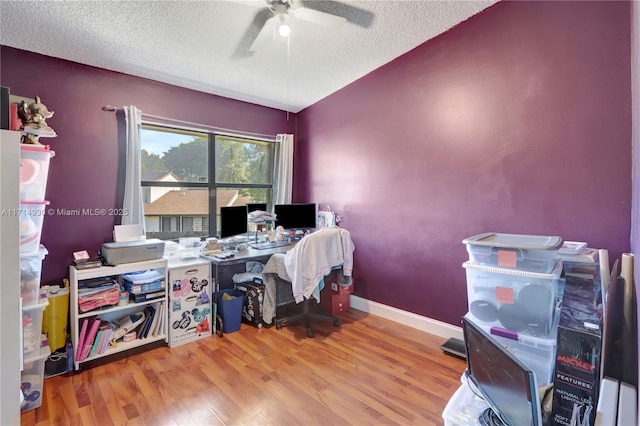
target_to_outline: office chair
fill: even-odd
[[[281,318],[276,317],[275,324],[278,330],[288,324],[303,320],[308,337],[313,337],[314,333],[311,327],[311,320],[328,320],[333,322],[336,327],[340,326],[340,320],[335,316],[320,312],[317,303],[320,293],[320,286],[327,278],[331,281],[347,286],[351,284],[351,276],[353,265],[353,252],[355,248],[348,231],[337,227],[323,228],[304,237],[286,254],[275,255],[271,258],[276,262],[283,262],[289,279],[281,276],[276,276],[276,307],[282,307],[293,303],[302,304],[302,312]]]

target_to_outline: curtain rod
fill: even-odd
[[[158,120],[171,122],[185,125],[196,126],[195,128],[185,130],[197,130],[195,131],[212,130],[225,133],[225,135],[230,136],[251,137],[263,139],[267,139],[270,141],[274,141],[277,135],[256,133],[223,128],[196,123],[181,120],[149,114],[142,112],[142,116],[148,118]],[[124,111],[123,108],[110,105],[106,105],[102,107],[102,111],[113,112]],[[148,123],[151,124],[162,124],[167,125],[167,123]]]

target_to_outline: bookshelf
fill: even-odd
[[[167,259],[157,259],[148,261],[123,264],[115,266],[104,266],[96,268],[78,270],[74,266],[70,266],[69,272],[70,280],[70,316],[71,336],[74,349],[74,369],[79,371],[81,364],[160,341],[168,342],[167,287]],[[79,292],[91,282],[102,279],[111,279],[114,283],[123,284],[123,276],[130,274],[145,271],[157,271],[161,273],[163,283],[161,296],[135,303],[131,300],[125,305],[115,304],[109,302],[89,310],[80,308]],[[150,306],[154,307],[158,316],[158,324],[155,333],[150,333],[144,338],[139,337],[140,325],[132,330],[136,331],[136,340],[126,341],[121,338],[117,339],[114,345],[107,345],[104,351],[90,351],[86,357],[77,358],[76,354],[85,344],[80,340],[86,340],[90,327],[94,318],[98,318],[102,321],[116,323],[122,319],[140,312],[144,312]],[[80,339],[83,322],[89,322],[86,329],[84,339]],[[159,293],[155,289],[153,293]]]

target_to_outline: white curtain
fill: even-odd
[[[278,134],[276,137],[276,152],[277,158],[274,179],[273,204],[286,204],[291,203],[292,197],[293,165],[293,151],[294,143],[292,134]]]
[[[124,107],[126,123],[126,168],[125,187],[123,205],[123,210],[129,214],[123,214],[121,223],[122,225],[135,224],[139,224],[144,234],[145,232],[144,212],[142,194],[142,189],[140,185],[141,179],[141,134],[142,114],[140,110],[134,106]]]

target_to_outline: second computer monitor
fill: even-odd
[[[220,237],[225,238],[246,233],[248,230],[248,210],[246,205],[240,206],[228,206],[220,207]]]
[[[295,203],[291,204],[278,204],[274,205],[274,212],[276,216],[275,226],[281,226],[286,229],[312,229],[316,228],[317,212],[315,203]]]
[[[250,213],[254,211],[267,211],[267,203],[247,203],[248,211]]]

